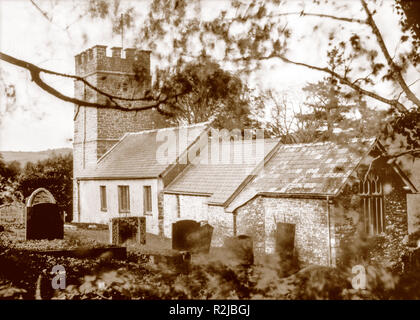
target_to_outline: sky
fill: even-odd
[[[74,55],[97,44],[112,46],[121,46],[120,36],[113,34],[111,23],[97,20],[78,19],[77,11],[72,8],[74,2],[67,0],[58,1],[59,6],[51,7],[51,0],[33,0],[39,7],[51,14],[52,22],[45,18],[29,0],[1,0],[0,5],[0,51],[48,69],[70,74],[74,74]],[[16,85],[17,100],[15,106],[6,106],[3,89],[0,94],[0,151],[33,151],[72,146],[73,128],[73,105],[48,94],[31,82],[29,73],[25,70],[0,61],[0,68],[3,79]],[[309,81],[315,81],[322,78],[323,74],[278,62],[268,62],[256,73],[250,82],[265,88],[269,87],[288,92],[298,99],[302,99],[301,88]],[[311,47],[299,46],[300,36],[308,38],[312,30],[307,18],[305,24],[300,18],[290,18],[289,25],[294,31],[297,39],[291,54],[295,59],[319,65],[321,60],[320,55],[325,44],[317,43]],[[389,35],[387,44],[392,48],[397,45],[393,34],[397,27],[397,20],[389,19],[393,16],[389,6],[384,8],[384,12],[378,16],[377,23],[384,34]],[[73,81],[54,77],[50,83],[68,95],[73,96]],[[209,17],[220,9],[223,4],[222,0],[206,0],[203,6],[204,15]],[[303,6],[309,7],[308,2],[292,1],[291,10],[297,10]],[[135,5],[143,12],[147,9],[147,1],[134,1]],[[133,46],[134,33],[125,36],[125,46]],[[86,7],[87,1],[80,1],[77,5]],[[130,1],[123,1],[121,6],[130,5]],[[141,17],[135,22],[141,24]],[[152,70],[155,65],[152,58]]]

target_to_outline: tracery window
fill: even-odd
[[[363,215],[363,219],[365,228],[365,232],[371,235],[379,234],[385,231],[385,214],[383,196],[383,187],[379,177],[375,175],[367,177],[364,181],[360,181],[359,189],[359,193],[361,197],[361,203]]]

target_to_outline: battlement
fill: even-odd
[[[150,70],[150,51],[146,50],[138,50],[134,48],[129,48],[122,50],[122,47],[110,47],[111,55],[107,55],[107,46],[97,45],[86,50],[75,56],[75,64],[76,74],[80,76],[85,76],[98,71],[106,71],[128,73],[133,73],[133,66],[136,64],[141,64],[143,70]]]

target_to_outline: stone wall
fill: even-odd
[[[295,224],[295,253],[299,262],[301,265],[314,264],[328,265],[329,261],[328,234],[327,207],[327,203],[325,199],[309,199],[264,197],[260,196],[255,198],[243,206],[237,209],[236,213],[237,233],[252,236],[254,241],[254,249],[256,253],[266,253],[270,254],[275,253],[276,233],[277,223],[288,223]]]
[[[208,215],[207,206],[208,196],[198,196],[175,194],[164,194],[163,197],[164,226],[164,235],[169,238],[173,237],[172,236],[172,223],[173,223],[179,220],[183,220],[208,221]]]
[[[420,193],[415,193],[417,194],[409,194],[408,193],[407,198],[408,230],[410,234],[417,232],[420,230]]]
[[[402,240],[404,236],[408,234],[407,200],[406,196],[408,192],[403,189],[403,186],[401,182],[395,179],[396,180],[387,180],[391,188],[384,196],[385,211],[386,233],[392,234],[396,239]]]
[[[380,175],[383,187],[383,207],[385,214],[385,232],[378,236],[380,244],[378,248],[371,252],[370,257],[379,261],[389,261],[398,259],[399,252],[402,245],[403,239],[408,233],[407,198],[407,192],[404,188],[404,184],[399,175],[388,165],[383,163],[379,163],[371,169]],[[342,255],[346,252],[340,252],[341,244],[349,243],[354,246],[361,245],[364,240],[357,236],[363,233],[364,227],[362,215],[362,209],[359,204],[361,200],[357,193],[358,178],[357,173],[354,173],[350,180],[355,182],[353,188],[348,185],[344,188],[342,193],[336,198],[334,207],[335,231],[332,236],[334,240],[335,261],[338,265],[343,262]],[[340,204],[344,202],[353,204],[344,208]]]
[[[107,56],[105,46],[96,46],[76,56],[76,74],[84,77],[91,83],[103,91],[112,95],[133,98],[143,97],[146,90],[150,89],[151,85],[150,64],[150,51],[137,51],[130,49],[125,49],[125,57],[122,56],[121,48],[116,47],[112,48],[112,56]],[[163,118],[157,111],[152,109],[139,112],[129,112],[120,110],[88,107],[81,107],[75,120],[74,141],[76,145],[95,141],[95,153],[88,153],[93,155],[96,161],[126,133],[164,127],[165,123]],[[107,98],[81,83],[75,82],[75,97],[103,104],[107,103]],[[118,101],[120,105],[131,107],[141,106],[145,102],[137,101]],[[75,112],[79,109],[75,106]]]
[[[73,157],[74,178],[82,176],[83,170],[95,167],[98,159],[116,143],[127,132],[136,132],[148,129],[166,127],[165,119],[156,110],[152,109],[140,112],[134,112],[100,108],[75,106]],[[75,56],[76,75],[82,76],[93,85],[107,93],[128,98],[135,98],[142,97],[146,90],[150,89],[151,84],[150,65],[150,51],[136,51],[131,48],[125,49],[123,55],[120,47],[111,48],[112,55],[108,55],[106,46],[95,46]],[[75,98],[105,104],[107,98],[80,82],[75,81]],[[73,188],[73,218],[78,216],[76,179]],[[119,101],[120,104],[128,107],[139,106],[144,102],[136,101]]]
[[[233,222],[234,222],[232,213],[225,212],[224,208],[222,206],[210,205],[208,207],[208,223],[214,227],[212,241],[212,247],[220,247],[224,245],[225,239],[234,235],[234,229]]]
[[[222,246],[225,238],[233,236],[233,216],[231,213],[227,213],[222,206],[207,205],[208,196],[173,194],[164,194],[164,235],[170,239],[172,236],[172,223],[184,219],[194,220],[198,222],[205,221],[214,228],[211,245],[214,247],[218,247]]]
[[[265,209],[263,205],[263,201],[262,197],[257,197],[249,202],[244,206],[239,208],[236,212],[236,231],[237,235],[247,235],[253,238],[254,251],[257,253],[265,253]]]
[[[0,205],[0,225],[13,224],[22,224],[24,223],[25,211],[25,203],[16,202],[14,203]]]

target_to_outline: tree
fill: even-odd
[[[258,115],[263,127],[265,128],[266,136],[273,138],[280,138],[281,142],[286,144],[295,143],[302,143],[311,141],[312,136],[308,137],[305,136],[309,129],[308,127],[303,128],[303,122],[299,121],[298,116],[299,112],[302,112],[302,105],[295,103],[288,92],[281,91],[281,92],[270,89],[261,94],[261,96],[258,102],[255,106]]]
[[[65,211],[67,214],[67,221],[71,221],[72,207],[72,176],[73,158],[71,153],[66,155],[56,155],[52,156],[47,159],[34,163],[28,162],[25,167],[18,181],[18,189],[26,199],[35,189],[42,187],[48,189],[54,196],[61,211]]]
[[[404,119],[412,113],[418,114],[420,100],[411,89],[404,77],[411,66],[415,66],[417,54],[411,45],[410,50],[401,51],[393,58],[374,19],[375,10],[371,7],[380,5],[360,0],[360,8],[364,15],[363,17],[330,15],[303,10],[296,12],[282,11],[280,1],[265,1],[246,3],[235,1],[216,18],[206,21],[199,20],[198,15],[192,18],[187,15],[193,6],[181,1],[163,1],[155,0],[151,6],[151,11],[140,33],[153,49],[159,50],[159,41],[173,41],[169,57],[174,64],[185,56],[191,55],[194,49],[190,44],[192,38],[200,40],[199,47],[207,53],[213,51],[215,55],[218,47],[222,48],[224,61],[234,63],[246,73],[250,73],[255,67],[268,60],[276,60],[324,73],[341,85],[353,90],[356,95],[368,97],[389,106],[390,113],[387,120],[387,133],[399,131],[406,136],[405,151],[418,156],[417,144],[419,129],[412,117],[409,117],[410,121]],[[303,19],[310,17],[337,23],[327,35],[330,51],[334,49],[341,58],[340,64],[335,68],[298,61],[289,56],[289,45],[293,30],[288,29],[287,22],[281,19],[290,15],[299,16]],[[381,82],[393,85],[393,90],[387,95],[376,92],[374,87]],[[350,31],[350,35],[342,39],[338,33],[341,28]],[[407,41],[412,35],[402,32],[401,41]],[[315,33],[320,25],[314,25]],[[411,127],[399,127],[408,123]],[[346,5],[340,4],[342,12]],[[199,12],[199,3],[194,9]],[[320,4],[321,0],[314,2]]]
[[[221,68],[219,64],[205,56],[184,65],[176,74],[174,74],[161,85],[175,84],[182,85],[188,88],[189,93],[181,96],[165,104],[165,107],[173,111],[174,115],[170,119],[171,123],[184,124],[190,124],[208,121],[212,121],[212,125],[217,128],[225,128],[229,129],[240,128],[240,129],[247,128],[256,123],[251,117],[251,92],[241,79],[233,74]],[[160,78],[164,77],[161,73]]]
[[[413,0],[396,0],[395,6],[397,10],[401,17],[400,22],[401,25],[405,31],[409,30],[412,34],[413,40],[417,46],[418,50],[420,43],[420,5],[419,1]]]
[[[338,82],[333,76],[326,76],[321,80],[314,83],[308,83],[302,90],[307,93],[305,105],[307,107],[305,111],[298,114],[297,117],[309,131],[312,141],[333,140],[338,135],[358,138],[375,135],[375,131],[378,132],[380,128],[370,126],[366,126],[363,120],[366,120],[367,104],[363,96],[352,90],[349,90]],[[334,71],[344,63],[342,54],[335,48],[328,52],[328,65],[330,69]],[[363,112],[362,117],[355,114],[355,111]],[[360,126],[361,122],[364,125]]]
[[[17,190],[17,180],[19,176],[21,170],[19,162],[13,161],[8,163],[4,162],[2,155],[0,153],[0,205],[4,203],[10,203],[10,202],[22,200],[21,194]]]
[[[161,60],[165,60],[169,66],[178,66],[184,62],[205,55],[216,57],[226,65],[232,65],[245,76],[250,74],[263,63],[267,61],[276,61],[324,73],[334,79],[340,84],[369,99],[369,107],[378,111],[377,106],[384,104],[388,106],[389,113],[382,127],[382,133],[392,138],[395,133],[404,136],[404,151],[394,154],[398,156],[403,153],[419,155],[419,144],[420,130],[416,122],[420,106],[420,100],[413,88],[417,81],[409,82],[408,74],[416,71],[419,54],[414,44],[416,32],[409,32],[414,24],[410,13],[400,20],[406,21],[410,28],[401,28],[400,41],[405,46],[398,46],[393,55],[374,17],[384,4],[380,2],[361,0],[358,4],[360,10],[356,13],[353,9],[354,2],[333,2],[314,0],[311,8],[300,7],[299,10],[288,11],[288,5],[293,6],[293,1],[282,1],[277,0],[246,2],[236,0],[228,3],[218,16],[200,18],[202,2],[188,2],[180,0],[152,0],[145,21],[138,32],[140,45],[149,47]],[[342,63],[335,69],[331,69],[324,61],[318,64],[295,58],[291,52],[303,42],[293,38],[294,30],[288,27],[288,17],[299,17],[303,22],[318,18],[320,22],[313,25],[313,32],[305,38],[313,43],[317,40],[327,42],[330,50],[335,48],[342,56]],[[72,78],[78,81],[85,81],[74,76],[61,74],[35,66],[0,53],[0,59],[30,70],[33,79],[41,88],[67,101],[82,105],[90,105],[87,101],[74,100],[54,90],[41,79],[40,74],[45,73]],[[144,108],[156,108],[160,110],[163,103],[176,101],[180,97],[191,92],[183,87],[167,85],[162,88],[179,88],[168,92],[157,90],[151,95],[138,98],[149,102]],[[116,25],[130,24],[116,19],[119,1],[114,0],[114,6],[108,5],[103,1],[91,0],[90,12],[96,13],[99,18],[111,17]],[[97,107],[124,108],[117,102],[125,99],[97,91],[108,98],[108,103]],[[332,13],[319,13],[316,8],[333,8]],[[378,91],[378,86],[381,82],[388,86],[387,92]],[[405,10],[409,7],[402,3],[403,12],[413,12]],[[131,13],[127,11],[128,17],[125,21],[130,21]],[[321,23],[328,20],[328,27]],[[347,12],[343,16],[337,12]]]

